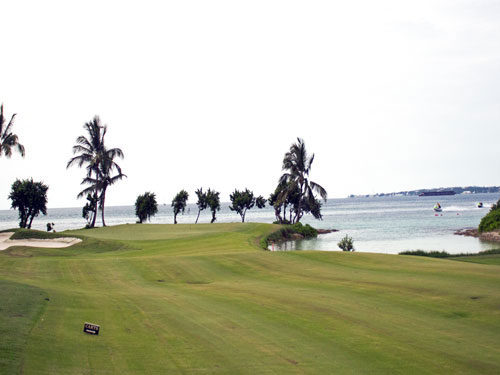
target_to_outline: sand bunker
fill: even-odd
[[[15,232],[5,232],[0,234],[0,251],[8,248],[14,246],[27,246],[32,247],[55,248],[63,248],[71,246],[82,241],[81,239],[69,237],[64,237],[52,239],[33,239],[11,240],[10,238]]]

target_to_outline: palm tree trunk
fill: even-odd
[[[302,206],[302,202],[304,193],[303,191],[304,185],[303,187],[304,183],[305,182],[301,181],[300,186],[300,192],[298,210],[294,220],[298,220],[296,221],[299,222],[301,217]]]
[[[212,218],[211,223],[214,223],[216,219],[216,213],[214,209],[212,212]]]
[[[96,172],[96,189],[95,194],[96,200],[94,206],[94,214],[91,225],[90,227],[93,228],[95,227],[96,219],[98,211],[98,205],[99,199],[97,199],[99,190],[98,175]]]
[[[104,188],[103,191],[101,195],[101,205],[102,223],[104,228],[106,226],[105,221],[104,207],[105,203],[105,195],[106,191]]]
[[[22,228],[26,228],[27,214],[23,209],[20,209],[20,220],[19,227]]]
[[[27,229],[31,229],[33,218],[34,220],[34,215],[31,214],[29,223],[27,227]]]
[[[199,208],[198,214],[196,219],[195,224],[197,224],[201,211]]]
[[[93,228],[95,227],[96,220],[98,209],[98,204],[96,203],[94,207],[94,213],[90,227]]]

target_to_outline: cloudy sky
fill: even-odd
[[[298,136],[304,138],[308,150],[316,154],[310,178],[324,186],[331,197],[457,185],[500,185],[500,105],[500,1],[272,1],[44,1],[1,1],[0,99],[8,116],[17,113],[14,131],[26,148],[26,157],[0,158],[0,209],[9,209],[9,187],[16,178],[43,180],[49,187],[49,207],[79,207],[85,202],[76,200],[84,170],[76,168],[66,169],[76,137],[83,134],[83,124],[97,114],[108,125],[107,146],[123,148],[125,159],[120,163],[128,178],[109,189],[108,205],[132,205],[139,193],[155,191],[160,203],[169,203],[177,191],[187,189],[193,202],[196,187],[219,189],[225,202],[233,189],[247,187],[266,197],[273,190],[280,174],[283,155]]]

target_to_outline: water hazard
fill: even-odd
[[[379,197],[330,199],[323,207],[323,221],[318,221],[306,216],[302,221],[323,229],[338,229],[338,232],[321,235],[315,240],[294,241],[274,247],[278,250],[313,250],[338,251],[337,243],[346,233],[353,238],[356,251],[392,253],[408,250],[444,250],[451,253],[468,252],[472,253],[489,249],[500,248],[500,244],[483,242],[476,238],[453,235],[456,230],[477,227],[481,219],[488,211],[492,204],[500,198],[500,194],[470,194],[438,197]],[[47,216],[40,216],[35,219],[33,228],[45,231],[47,222],[53,222],[57,231],[82,228],[86,224],[81,215],[81,208],[49,209]],[[115,225],[136,222],[134,206],[106,207],[106,221],[108,225]],[[264,210],[253,209],[247,213],[246,221],[272,223],[275,219],[273,210],[267,206]],[[0,214],[0,230],[18,227],[17,212],[13,210],[2,210]],[[152,223],[173,223],[173,214],[169,205],[160,205],[158,214],[152,219]],[[229,209],[227,203],[223,204],[221,210],[217,215],[217,222],[240,222],[240,217]],[[196,205],[190,204],[185,214],[178,216],[179,223],[194,223],[198,212]],[[200,217],[199,223],[210,223],[211,215],[205,210]],[[433,207],[438,200],[444,210],[438,214],[433,211]],[[485,207],[481,209],[477,208],[477,202],[483,202]]]

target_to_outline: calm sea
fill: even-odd
[[[458,229],[477,227],[481,219],[488,211],[492,204],[500,198],[500,194],[470,194],[438,197],[379,197],[330,199],[323,208],[323,221],[318,221],[306,216],[302,221],[319,228],[340,230],[337,232],[321,235],[315,240],[294,241],[282,245],[282,250],[307,250],[312,249],[334,251],[338,250],[337,243],[346,233],[353,238],[356,251],[388,253],[396,253],[406,250],[444,250],[451,253],[466,252],[477,252],[489,249],[500,248],[500,244],[488,243],[475,238],[453,235]],[[81,216],[81,208],[49,209],[48,216],[38,216],[33,223],[33,229],[45,230],[47,222],[53,222],[57,231],[84,227],[85,221]],[[106,225],[115,225],[136,222],[133,206],[106,207]],[[273,209],[267,208],[261,210],[254,208],[247,213],[246,221],[271,223],[275,220]],[[11,210],[0,210],[0,230],[18,227],[17,211]],[[229,204],[223,202],[221,210],[217,215],[217,222],[240,222],[240,217],[228,208]],[[173,213],[169,206],[161,205],[158,214],[150,221],[153,223],[173,223]],[[190,204],[184,215],[178,215],[178,223],[195,223],[197,212],[196,205]],[[202,211],[199,223],[210,223],[211,216],[208,211]],[[433,207],[439,200],[444,210],[438,214],[433,211]],[[477,208],[477,202],[483,202],[485,207],[481,209]]]

